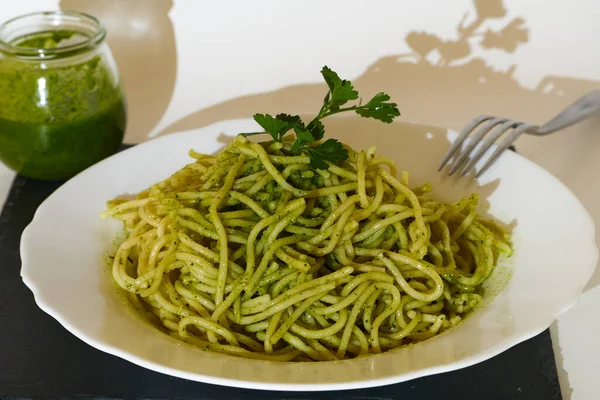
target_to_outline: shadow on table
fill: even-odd
[[[169,105],[174,89],[177,70],[177,50],[173,26],[168,14],[173,5],[173,0],[108,0],[98,1],[76,0],[61,0],[60,7],[65,10],[82,11],[97,16],[107,28],[107,42],[112,52],[119,70],[126,94],[128,110],[128,124],[125,139],[126,144],[140,142],[158,123]]]
[[[581,95],[595,88],[600,88],[600,82],[552,76],[545,77],[533,90],[521,85],[514,77],[516,64],[505,70],[496,69],[483,58],[490,52],[514,53],[516,49],[527,44],[530,30],[522,17],[510,17],[501,0],[474,0],[475,14],[467,12],[457,26],[455,38],[444,38],[434,33],[418,31],[408,32],[404,40],[412,52],[385,56],[372,63],[363,74],[352,80],[355,86],[365,98],[383,90],[398,104],[404,119],[458,129],[479,114],[506,115],[540,124],[559,111],[567,104]],[[246,118],[257,112],[266,113],[286,112],[295,114],[315,113],[327,88],[325,83],[287,86],[271,92],[253,94],[232,99],[201,109],[182,118],[163,129],[159,134],[166,134],[206,126],[216,122],[229,119]]]

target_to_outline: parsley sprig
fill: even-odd
[[[298,115],[278,114],[274,117],[268,114],[255,114],[254,119],[264,130],[263,132],[245,133],[241,134],[247,136],[265,133],[271,135],[274,141],[281,142],[283,138],[289,131],[293,130],[296,138],[291,147],[291,154],[295,155],[304,153],[309,156],[311,169],[327,169],[327,162],[336,163],[348,159],[348,152],[337,139],[328,139],[321,143],[317,143],[324,137],[325,129],[321,120],[326,117],[343,112],[353,111],[362,117],[373,118],[390,124],[400,113],[395,103],[389,102],[390,97],[381,91],[365,104],[361,104],[358,93],[350,81],[341,79],[338,74],[326,66],[320,72],[330,89],[323,100],[323,104],[317,115],[306,125]],[[342,107],[352,100],[359,100],[358,104]]]

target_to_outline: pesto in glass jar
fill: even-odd
[[[10,168],[27,177],[48,180],[60,180],[69,178],[91,165],[116,152],[123,139],[126,122],[126,112],[125,101],[115,64],[104,40],[106,33],[99,21],[85,14],[70,12],[33,13],[6,22],[0,28],[0,160]]]

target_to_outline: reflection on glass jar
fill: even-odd
[[[73,12],[48,12],[24,15],[11,20],[0,26],[0,160],[12,169],[27,177],[49,180],[67,179],[91,165],[116,152],[123,139],[126,122],[126,107],[117,69],[109,49],[104,42],[106,31],[98,20],[86,14]]]

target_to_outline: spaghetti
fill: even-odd
[[[328,169],[311,169],[306,155],[289,156],[291,141],[255,143],[240,135],[215,157],[189,151],[194,161],[165,180],[140,193],[135,200],[114,199],[102,214],[124,222],[126,237],[114,255],[112,275],[117,285],[127,292],[133,305],[164,332],[200,348],[247,358],[283,361],[329,361],[371,354],[428,339],[454,326],[481,301],[481,284],[492,273],[500,254],[511,254],[509,236],[493,222],[481,219],[476,212],[477,194],[453,204],[442,204],[428,197],[429,185],[408,189],[408,172],[398,172],[393,161],[375,154],[375,147],[357,152],[346,146],[349,156],[346,161],[328,165]]]

